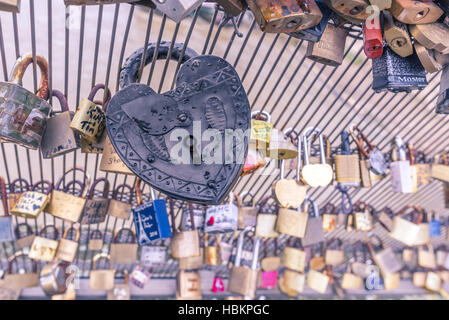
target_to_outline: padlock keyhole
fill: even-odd
[[[364,7],[362,6],[356,6],[349,11],[349,12],[351,15],[355,15],[359,14],[363,11]]]
[[[423,10],[419,12],[418,12],[416,16],[416,20],[420,20],[420,19],[424,18],[425,14],[425,11]]]

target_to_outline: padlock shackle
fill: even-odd
[[[37,182],[31,187],[31,191],[37,191],[35,190],[43,185],[45,185],[47,186],[47,190],[44,192],[45,189],[42,190],[42,193],[44,193],[47,195],[48,195],[53,191],[54,187],[52,183],[50,181],[46,180],[42,180],[42,181]]]
[[[106,90],[105,96],[104,100],[105,101],[101,103],[103,111],[106,112],[108,104],[111,98],[111,93],[108,87],[107,90],[105,84],[99,83],[100,84],[96,84],[91,90],[87,99],[92,102],[97,103],[93,101],[95,100],[94,99],[99,90],[103,89],[103,90]]]
[[[129,191],[129,198],[128,203],[131,204],[132,204],[133,196],[134,195],[133,188],[127,184],[123,183],[116,187],[112,194],[112,199],[119,201],[118,198],[118,194],[120,189],[128,189]]]
[[[319,135],[320,157],[321,164],[325,164],[326,162],[326,157],[325,153],[324,144],[323,134],[321,130],[315,127],[307,127],[303,132],[303,137],[304,159],[304,165],[308,165],[310,164],[309,157],[309,145],[308,141],[310,137],[311,138],[312,134],[317,134]]]
[[[302,210],[306,213],[309,214],[309,203],[312,207],[313,215],[312,217],[318,218],[320,217],[319,210],[314,200],[308,196],[307,195],[304,199],[303,203],[299,206],[297,210],[299,211]]]
[[[251,192],[247,190],[243,190],[238,196],[239,200],[240,199],[242,207],[245,203],[245,198],[249,196],[251,200],[249,202],[251,206],[254,206],[254,196]]]
[[[405,146],[403,142],[401,137],[398,134],[394,139],[394,143],[397,148],[398,152],[399,161],[406,161],[406,155]]]
[[[69,111],[69,108],[67,100],[64,94],[60,91],[55,89],[56,90],[52,90],[52,97],[56,97],[59,102],[61,110],[61,112],[65,112]]]
[[[364,154],[368,159],[369,157],[369,152],[373,151],[375,148],[370,142],[368,139],[356,125],[351,125],[349,128],[349,132],[357,144],[359,148]],[[355,135],[356,131],[360,137],[360,141]],[[366,144],[368,149],[366,150],[364,149],[363,144],[364,143]]]
[[[249,232],[255,232],[255,228],[250,226],[247,227],[241,231],[238,237],[237,248],[234,266],[236,267],[240,267],[241,263],[242,254],[245,235]],[[251,268],[254,270],[258,269],[257,268],[258,257],[260,245],[260,239],[259,237],[255,235],[254,245],[253,250],[253,257],[252,264]]]
[[[251,112],[251,119],[257,120],[261,120],[270,123],[271,121],[271,115],[266,111],[262,111],[259,110]],[[262,120],[261,118],[262,115]]]
[[[104,177],[100,177],[102,178],[97,178],[92,184],[87,197],[89,199],[94,199],[95,189],[98,183],[103,182],[104,182],[104,185],[102,197],[107,199],[109,194],[109,188],[110,184],[108,180]]]
[[[340,135],[341,141],[341,154],[344,155],[351,155],[350,143],[349,138],[350,135],[348,131],[344,130],[343,130]]]
[[[67,227],[63,234],[62,238],[65,239],[67,239],[68,232],[71,230],[75,230],[75,240],[73,241],[78,242],[80,237],[80,232],[79,228],[77,228],[72,226],[68,228]]]
[[[31,187],[27,180],[23,178],[17,178],[10,183],[9,188],[9,192],[12,193],[16,193],[16,185],[19,181],[20,185],[20,193],[24,191],[29,191]],[[22,184],[24,184],[24,187],[22,187]]]
[[[104,258],[110,261],[111,261],[111,257],[110,254],[106,253],[97,253],[92,259],[92,265],[91,270],[97,270],[96,268],[96,264],[99,259]],[[110,268],[104,270],[111,270],[112,268],[111,262],[110,264]],[[99,268],[98,270],[100,270]],[[103,270],[102,268],[101,270]]]
[[[32,259],[27,256],[29,255],[25,253],[21,250],[16,252],[12,255],[12,256],[8,258],[8,274],[12,274],[12,266],[13,262],[17,260],[17,258],[23,256],[22,260],[28,259],[32,261],[33,268],[32,272],[37,272],[37,261]]]
[[[353,213],[353,207],[352,200],[349,194],[349,187],[338,184],[336,188],[337,188],[337,190],[341,192],[341,211],[345,214],[350,214],[352,211]],[[345,205],[345,200],[347,200],[348,205]],[[334,211],[336,210],[334,206]]]
[[[62,191],[65,193],[69,193],[69,192],[73,185],[78,185],[80,188],[80,196],[82,195],[84,190],[85,186],[82,182],[78,180],[74,180],[67,183],[65,187]],[[74,193],[70,193],[71,194],[76,195],[75,191]]]
[[[189,202],[188,207],[188,209],[190,217],[192,230],[196,230],[196,228],[194,216],[194,210],[193,203]]]
[[[9,216],[9,210],[7,198],[6,183],[4,177],[0,176],[0,189],[2,201],[2,203],[4,211],[4,216],[7,217]]]
[[[46,225],[42,227],[38,234],[40,237],[47,238],[44,235],[45,231],[46,233],[47,228],[49,228],[53,227],[54,229],[53,236],[55,237],[52,239],[53,238],[48,238],[46,239],[56,240],[58,239],[59,235],[59,231],[57,227],[53,224],[49,225]]]
[[[97,229],[93,230],[89,233],[89,239],[91,239],[96,240],[101,239],[103,238],[103,234],[101,230]],[[93,235],[99,235],[99,238],[93,238]]]
[[[15,234],[17,239],[20,239],[24,237],[20,237],[20,227],[22,226],[26,226],[27,231],[27,235],[23,236],[26,237],[32,235],[33,235],[33,231],[31,226],[28,223],[24,222],[22,223],[18,223],[14,229]]]
[[[409,161],[410,159],[410,165],[414,165],[416,162],[415,155],[415,151],[413,145],[411,143],[407,143],[406,148],[407,146]]]
[[[65,176],[69,173],[73,171],[81,171],[84,175],[83,179],[84,178],[86,182],[86,183],[85,187],[82,192],[82,198],[85,198],[87,194],[87,190],[89,189],[90,183],[90,176],[88,172],[83,168],[79,166],[75,166],[67,170],[57,182],[55,186],[55,190],[60,190],[61,183],[63,182]]]
[[[129,231],[131,232],[132,238],[131,242],[123,242],[126,243],[136,243],[136,237],[134,231],[130,228],[121,228],[120,230],[116,231],[114,236],[113,237],[113,242],[116,243],[120,243],[117,239],[122,232]]]
[[[329,241],[326,242],[326,250],[328,250],[333,243],[336,242],[337,242],[337,246],[339,247],[339,250],[343,250],[344,245],[341,239],[336,237],[331,238]]]
[[[133,52],[126,60],[123,65],[120,72],[120,80],[119,82],[121,90],[130,84],[139,82],[138,76],[142,73],[144,66],[148,65],[151,62],[157,60],[166,59],[170,53],[170,59],[175,60],[182,64],[191,59],[198,56],[198,53],[187,46],[183,52],[184,44],[182,43],[173,43],[169,41],[161,41],[159,44],[155,43],[148,43],[146,48],[142,47]],[[143,63],[141,58],[145,56]]]
[[[36,63],[41,71],[41,75],[39,87],[38,91],[36,93],[37,97],[46,101],[49,95],[49,68],[48,63],[45,58],[39,55],[35,55]],[[32,53],[26,53],[17,59],[12,69],[8,82],[15,84],[22,85],[22,79],[27,67],[34,61]]]

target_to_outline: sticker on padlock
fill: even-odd
[[[131,283],[142,289],[143,289],[148,280],[150,279],[151,275],[146,269],[139,265],[137,265],[133,270],[129,278],[130,278]]]
[[[238,206],[234,203],[235,199],[235,194],[231,192],[229,195],[229,203],[221,205],[215,206],[211,206],[206,209],[206,216],[204,222],[204,229],[206,233],[224,233],[231,232],[237,230],[238,226]]]

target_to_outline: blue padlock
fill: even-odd
[[[439,220],[435,219],[435,215],[436,215],[434,211],[432,211],[431,215],[432,217],[430,222],[429,223],[429,234],[431,238],[437,237],[441,236],[441,223]]]
[[[136,231],[136,238],[139,245],[145,245],[155,240],[160,239],[170,238],[172,235],[166,208],[165,200],[161,199],[155,199],[153,189],[152,194],[153,201],[141,205],[141,196],[139,187],[137,183],[136,188],[137,197],[139,205],[133,209],[133,218]]]

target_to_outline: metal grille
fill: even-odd
[[[328,136],[334,150],[339,144],[339,132],[354,122],[384,154],[391,149],[391,139],[397,134],[431,157],[447,148],[449,133],[444,130],[448,118],[434,113],[440,74],[428,75],[429,86],[424,90],[410,93],[375,93],[371,88],[371,62],[365,57],[360,39],[360,28],[353,28],[346,42],[345,58],[342,65],[336,68],[315,63],[305,57],[307,43],[283,34],[269,34],[261,32],[250,12],[243,13],[236,20],[243,37],[238,37],[231,26],[216,23],[223,14],[220,7],[207,3],[178,25],[155,11],[126,4],[65,8],[63,1],[40,0],[36,1],[22,1],[21,14],[0,13],[0,51],[3,79],[7,81],[9,72],[16,58],[27,51],[47,57],[50,68],[50,89],[60,89],[67,97],[71,111],[75,110],[81,99],[87,95],[94,84],[102,82],[114,93],[119,90],[118,79],[120,67],[128,55],[150,42],[172,41],[181,42],[202,54],[213,54],[224,58],[235,67],[241,78],[253,110],[265,110],[271,113],[274,125],[278,130],[293,127],[302,132],[307,126],[317,126]],[[44,180],[55,182],[71,166],[83,166],[94,179],[104,176],[109,180],[113,189],[123,183],[134,185],[135,177],[99,172],[99,156],[78,151],[50,160],[42,159],[40,153],[7,143],[1,143],[0,175],[4,175],[10,185],[16,178],[24,178],[31,184]],[[417,194],[409,195],[393,193],[388,178],[377,183],[370,189],[353,188],[350,192],[353,202],[360,199],[380,210],[386,203],[395,212],[409,202],[434,210],[445,216],[442,183],[436,181],[421,187]],[[159,92],[170,90],[174,86],[179,63],[168,60],[154,62],[140,73],[140,80]],[[93,229],[102,229],[106,245],[112,241],[112,232],[120,228],[132,226],[132,221],[121,221],[109,216],[104,224],[81,227],[81,243],[76,261],[83,271],[83,276],[88,276],[91,256],[86,250],[87,234]],[[269,165],[262,173],[241,178],[234,188],[237,193],[250,189],[257,200],[270,192],[272,184],[278,177],[278,169]],[[330,202],[340,205],[340,193],[333,187],[312,189],[309,194],[320,207]],[[45,225],[55,224],[60,230],[69,227],[66,223],[44,212],[36,222],[28,221],[36,233]],[[37,90],[39,73],[35,64],[22,81],[26,88]],[[165,265],[154,270],[157,277],[175,277],[177,262],[170,260]],[[367,235],[337,230],[326,237],[339,236],[354,241]],[[18,249],[3,243],[2,268],[7,268],[6,258]],[[143,187],[144,200],[150,200],[150,188],[146,183]],[[398,247],[397,243],[388,241],[384,231],[376,229],[390,245]],[[226,276],[227,271],[224,266],[216,271]],[[26,220],[14,217],[16,224]],[[293,177],[295,172],[288,172],[288,177]],[[129,269],[133,266],[117,266]],[[122,194],[124,200],[130,195]],[[178,209],[183,203],[177,202]]]

